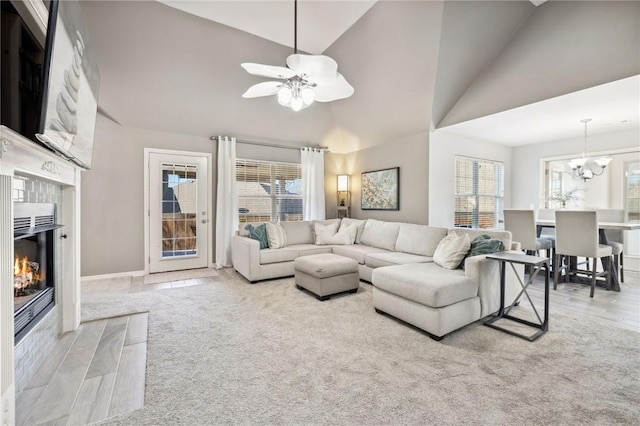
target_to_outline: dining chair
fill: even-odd
[[[591,277],[591,284],[590,297],[594,296],[597,277],[606,276],[606,285],[609,290],[611,281],[612,250],[611,246],[599,244],[598,215],[596,211],[579,211],[559,210],[555,212],[556,240],[554,275],[554,290],[557,286],[560,270],[564,269],[570,273],[581,273]],[[582,270],[569,271],[569,264],[562,266],[562,257],[585,257],[592,260],[592,269]],[[602,262],[607,265],[605,270],[597,273],[597,259],[608,258],[609,262]]]
[[[611,246],[614,260],[614,265],[619,274],[620,282],[624,282],[624,247],[623,230],[612,230],[606,229],[605,233],[607,240],[607,244]],[[625,213],[624,209],[603,209],[597,210],[599,222],[626,222]]]
[[[553,256],[552,251],[552,240],[537,237],[535,214],[534,210],[504,210],[504,225],[506,230],[512,232],[512,241],[519,242],[523,250],[538,255],[540,250],[545,250],[547,258],[551,260]]]
[[[555,221],[555,209],[538,209],[537,214],[537,219],[542,220],[548,220]],[[555,229],[552,227],[542,227],[541,233],[540,233],[539,237],[551,240],[555,246]]]

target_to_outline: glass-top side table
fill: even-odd
[[[497,313],[483,323],[487,326],[530,341],[534,341],[548,330],[549,292],[549,259],[544,257],[535,256],[508,252],[500,252],[487,255],[486,258],[500,261],[500,307]],[[528,287],[542,270],[544,270],[545,278],[544,313],[542,319],[535,305],[527,292]],[[522,289],[511,306],[505,307],[505,275],[507,262],[509,263],[522,288]],[[509,315],[512,308],[517,305],[524,294],[527,298],[539,322],[537,323]],[[532,335],[526,335],[503,327],[494,322],[503,319],[514,321],[537,329],[539,330]],[[523,277],[518,274],[514,265],[519,264],[531,267],[531,272],[526,283],[523,282]]]

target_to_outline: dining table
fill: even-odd
[[[598,221],[599,237],[599,243],[604,245],[608,244],[608,241],[605,230],[612,230],[631,231],[640,230],[640,222],[602,222]],[[555,228],[555,220],[549,219],[536,219],[537,236],[540,237],[543,228]],[[610,289],[616,291],[620,292],[620,287],[618,275],[618,271],[612,265],[611,270],[611,274]],[[611,260],[602,258],[603,267],[607,268],[607,263]]]

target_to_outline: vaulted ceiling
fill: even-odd
[[[296,145],[323,144],[335,152],[350,152],[435,128],[451,126],[640,74],[639,40],[640,2],[547,2],[537,7],[525,1],[425,1],[329,2],[332,12],[304,13],[304,5],[319,8],[323,3],[299,2],[300,47],[317,54],[322,51],[339,62],[339,70],[355,88],[353,97],[326,104],[317,103],[297,113],[278,105],[275,97],[241,99],[246,88],[265,79],[247,74],[240,66],[243,61],[282,65],[291,52],[285,31],[277,35],[286,25],[270,26],[274,33],[266,36],[263,28],[241,30],[244,14],[248,23],[263,15],[266,28],[270,13],[279,16],[284,4],[278,1],[246,2],[212,2],[221,24],[155,1],[109,1],[81,2],[101,71],[100,109],[122,125],[190,135],[228,134],[248,139],[277,141]],[[302,44],[305,22],[315,22],[315,31],[327,27],[326,36],[305,35],[315,43]],[[331,15],[345,17],[332,25],[321,23]],[[169,2],[191,12],[189,2]]]

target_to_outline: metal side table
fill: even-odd
[[[544,257],[535,256],[515,253],[500,252],[487,255],[486,258],[496,260],[500,262],[501,271],[500,282],[500,307],[498,313],[486,320],[484,324],[490,327],[503,331],[507,333],[533,342],[548,330],[549,292],[549,259]],[[541,318],[535,306],[527,292],[527,288],[533,281],[538,273],[544,269],[545,277],[544,319]],[[505,275],[507,262],[510,264],[522,288],[522,289],[511,306],[505,307]],[[509,314],[511,310],[519,301],[523,294],[527,297],[539,322],[535,323],[521,318],[515,317]],[[505,328],[494,323],[501,319],[511,320],[538,329],[533,335],[528,336]],[[514,264],[520,264],[531,267],[532,270],[526,284],[517,272]]]

